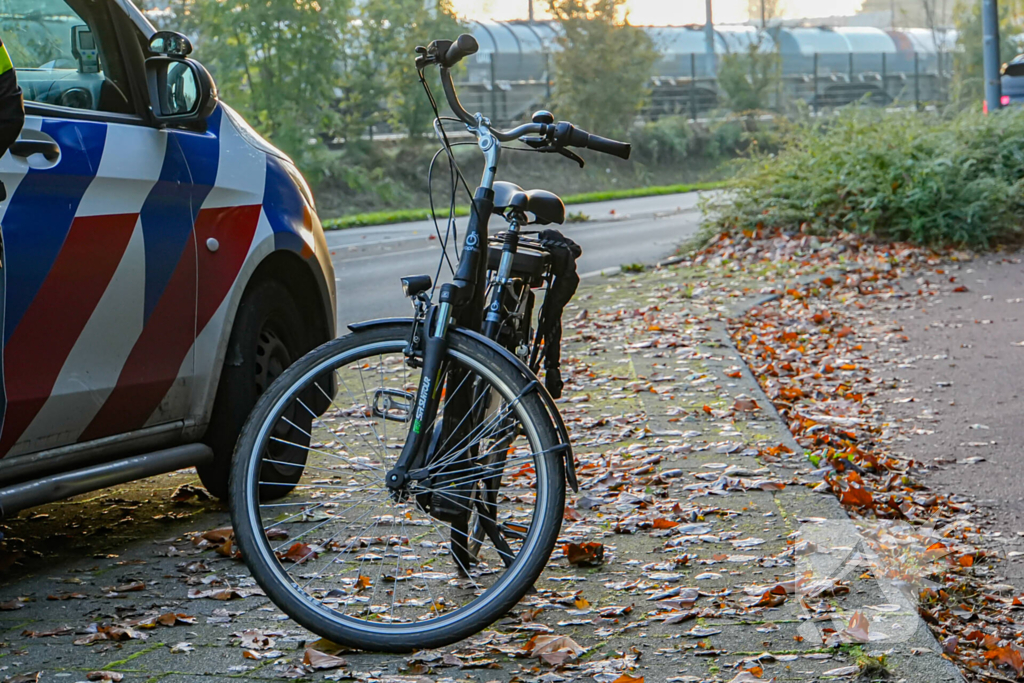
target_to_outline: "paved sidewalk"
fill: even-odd
[[[975,503],[987,514],[986,539],[1010,560],[997,569],[1019,588],[1024,588],[1024,478],[1019,476],[1024,429],[1021,417],[1021,378],[1024,374],[1024,271],[1020,254],[986,254],[961,263],[945,263],[901,284],[905,291],[923,294],[895,301],[886,313],[899,328],[902,342],[895,345],[899,361],[891,370],[892,387],[885,395],[887,411],[904,436],[901,450],[931,467],[923,482],[939,490],[949,491]]]
[[[559,548],[534,593],[491,630],[451,648],[404,657],[342,652],[346,665],[314,672],[301,666],[307,646],[331,651],[260,597],[243,564],[194,545],[195,534],[228,524],[221,506],[189,496],[193,475],[179,473],[29,511],[3,524],[6,551],[0,551],[0,680],[42,672],[39,681],[81,681],[90,671],[119,671],[125,681],[197,682],[223,678],[388,681],[536,681],[661,682],[870,679],[936,682],[961,680],[919,618],[914,603],[895,586],[872,575],[870,553],[832,494],[815,492],[823,474],[810,466],[737,355],[719,319],[752,304],[762,295],[755,286],[742,298],[737,282],[707,281],[707,271],[670,269],[608,279],[584,287],[567,314],[565,374],[571,390],[560,405],[573,434],[583,488],[567,504],[562,543],[603,543],[604,561],[596,566],[573,566]],[[563,640],[548,657],[532,656],[526,644],[566,635],[578,650]],[[228,586],[244,597],[228,600],[187,597],[195,589],[222,598]]]

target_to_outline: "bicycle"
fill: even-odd
[[[231,476],[231,512],[238,546],[260,587],[288,616],[322,637],[357,649],[398,652],[443,646],[472,635],[499,619],[531,589],[547,562],[560,532],[566,484],[577,488],[571,444],[551,394],[537,378],[541,358],[558,346],[557,336],[532,329],[534,287],[552,280],[551,246],[523,234],[524,225],[564,222],[564,205],[556,195],[496,181],[502,143],[520,140],[530,149],[583,161],[567,147],[580,147],[628,158],[630,145],[595,136],[540,111],[527,123],[503,132],[480,114],[470,115],[460,104],[449,70],[478,48],[472,36],[437,40],[417,50],[417,70],[433,108],[443,150],[454,164],[443,122],[423,71],[438,65],[445,96],[458,121],[474,134],[486,164],[472,207],[453,281],[436,288],[428,275],[403,278],[403,288],[414,304],[414,318],[378,320],[350,325],[351,333],[317,348],[288,368],[260,398],[238,440]],[[509,229],[488,241],[488,220],[493,213],[505,217]]]

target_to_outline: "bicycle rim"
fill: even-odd
[[[447,386],[433,431],[436,436],[430,463],[440,473],[397,499],[382,481],[405,441],[410,413],[420,376],[404,360],[405,337],[355,346],[281,376],[283,389],[273,388],[253,414],[255,437],[244,452],[243,511],[252,535],[239,534],[243,553],[258,553],[257,579],[276,603],[302,607],[292,617],[318,633],[347,644],[385,649],[412,649],[394,645],[395,640],[430,635],[445,643],[478,630],[507,610],[532,584],[550,552],[561,516],[562,480],[552,474],[549,459],[559,457],[547,417],[525,379],[512,380],[492,367],[495,360],[466,349],[450,349],[448,377],[465,370],[458,386]],[[312,419],[305,470],[292,492],[282,499],[260,500],[260,489],[275,484],[262,474],[282,444],[276,434],[295,430],[296,402]],[[446,410],[448,398],[474,384],[472,409],[458,416]],[[453,419],[464,425],[475,414],[476,425],[451,430]],[[326,377],[333,377],[336,394],[324,389]],[[481,520],[492,523],[488,534]],[[316,398],[324,405],[309,405]]]

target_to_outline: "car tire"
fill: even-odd
[[[293,297],[285,286],[275,280],[265,280],[254,285],[243,294],[229,340],[210,423],[203,440],[214,452],[214,460],[197,468],[200,479],[208,491],[217,498],[226,500],[229,493],[228,484],[232,457],[240,431],[258,398],[285,369],[310,349],[308,323],[304,321]],[[294,484],[300,479],[306,459],[312,414],[294,416],[291,433],[280,435],[281,452],[274,455],[275,461],[294,465],[267,465],[271,470],[262,475],[268,480]],[[277,486],[265,495],[280,498],[290,492],[291,487]]]

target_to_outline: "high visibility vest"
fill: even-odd
[[[0,75],[2,75],[9,71],[11,71],[14,67],[6,48],[3,43],[2,39],[0,39]]]

